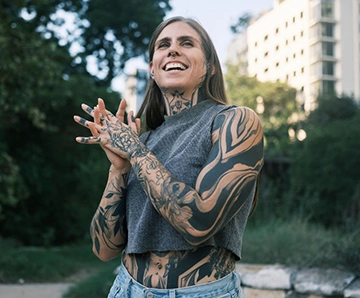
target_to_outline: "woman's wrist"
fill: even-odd
[[[109,172],[113,173],[117,172],[118,173],[125,173],[130,171],[131,167],[131,166],[130,162],[126,162],[122,167],[117,167],[113,164],[110,165]]]
[[[129,160],[131,164],[133,164],[137,158],[145,157],[146,155],[150,153],[150,150],[142,143],[140,143],[130,154]]]

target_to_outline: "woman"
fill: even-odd
[[[158,26],[149,44],[150,78],[144,102],[136,118],[129,112],[127,124],[123,123],[126,101],[121,101],[116,117],[107,111],[103,100],[99,99],[98,104],[93,110],[84,104],[81,108],[94,118],[94,122],[86,121],[78,116],[74,116],[75,121],[91,130],[92,137],[76,137],[78,143],[100,144],[111,163],[108,180],[98,208],[91,223],[91,232],[94,253],[102,260],[109,260],[123,253],[120,271],[107,297],[242,297],[239,275],[235,272],[235,262],[241,258],[242,237],[247,220],[255,201],[258,177],[263,163],[263,138],[261,124],[255,113],[248,108],[228,106],[224,88],[223,76],[215,49],[207,33],[195,20],[177,17],[166,20]],[[147,131],[139,137],[140,122],[139,118],[144,112],[146,116]]]

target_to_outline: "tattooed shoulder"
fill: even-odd
[[[258,143],[262,137],[262,127],[260,119],[256,113],[252,109],[245,107],[234,107],[221,112],[217,115],[214,121],[212,131],[212,137],[213,143],[219,140],[220,136],[225,137],[229,137],[229,140],[235,141],[242,137],[248,136],[249,137],[255,138]]]

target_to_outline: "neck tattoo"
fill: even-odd
[[[162,89],[163,96],[166,107],[167,113],[169,115],[173,115],[177,114],[183,110],[191,108],[192,106],[196,104],[195,99],[197,94],[197,90],[192,93],[189,99],[185,97],[185,92],[181,92],[177,90],[176,91],[172,93],[168,92],[168,90]]]

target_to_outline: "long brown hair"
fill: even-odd
[[[208,70],[205,79],[201,88],[203,98],[213,100],[222,104],[226,104],[228,103],[225,91],[225,86],[220,63],[214,45],[205,29],[196,21],[194,19],[178,16],[166,20],[160,24],[154,32],[149,44],[149,61],[152,61],[155,49],[155,43],[162,30],[169,25],[176,22],[184,22],[193,28],[199,35],[201,40],[202,48],[206,61],[208,64]],[[164,116],[166,112],[161,90],[153,79],[149,79],[145,95],[144,100],[136,116],[136,117],[140,118],[143,113],[145,113],[146,123],[146,130],[151,130],[156,128],[161,125],[164,120]],[[211,73],[213,69],[215,72]]]

